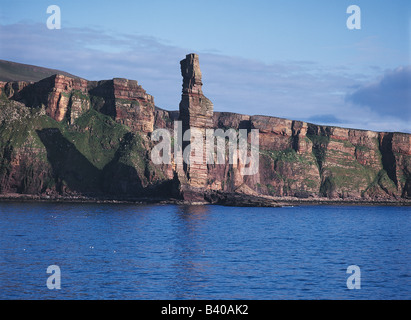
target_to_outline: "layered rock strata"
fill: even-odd
[[[242,201],[247,205],[262,203],[272,206],[280,199],[359,201],[375,201],[408,202],[411,198],[411,135],[406,133],[369,131],[326,126],[268,116],[247,115],[225,112],[214,112],[212,102],[204,96],[199,57],[195,54],[189,54],[180,63],[183,80],[181,100],[178,111],[168,111],[155,107],[153,98],[136,81],[116,78],[111,80],[91,81],[56,74],[37,82],[0,82],[0,194],[16,193],[52,196],[65,195],[97,195],[109,198],[126,197],[150,197],[175,198],[193,202],[200,201],[233,205]],[[238,133],[240,129],[259,131],[259,171],[251,175],[241,175],[242,162],[230,163],[226,152],[223,164],[206,164],[205,139],[207,129],[233,129]],[[151,150],[155,144],[149,137],[156,128],[168,129],[174,137],[174,123],[181,120],[183,134],[188,129],[196,129],[202,138],[203,152],[198,155],[192,152],[193,161],[198,156],[198,162],[155,165],[151,159]],[[194,142],[196,137],[193,132],[181,140],[183,150]]]
[[[211,129],[213,126],[213,105],[209,99],[205,97],[202,91],[202,76],[199,64],[199,57],[195,54],[188,54],[185,59],[180,62],[183,81],[182,96],[179,108],[179,119],[182,123],[182,133],[184,134],[182,144],[182,150],[186,150],[187,147],[191,148],[190,156],[184,161],[184,171],[187,178],[187,185],[183,185],[182,191],[186,199],[194,199],[203,200],[203,190],[206,186],[208,177],[208,173],[206,161],[206,145],[205,141],[206,133],[206,129]]]
[[[117,122],[126,125],[133,131],[140,132],[149,133],[153,131],[155,106],[153,97],[147,93],[135,80],[116,78],[111,80],[95,81],[89,81],[57,74],[34,83],[21,81],[17,82],[4,82],[0,83],[1,92],[9,99],[21,102],[32,108],[43,107],[47,115],[59,122],[66,120],[71,124],[84,113],[89,110],[92,104],[99,111],[110,116]]]

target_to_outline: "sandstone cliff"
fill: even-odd
[[[242,200],[250,205],[275,205],[275,199],[338,199],[342,201],[408,201],[411,197],[411,135],[403,133],[377,132],[326,126],[268,116],[246,115],[214,111],[212,102],[204,96],[198,55],[190,54],[180,62],[183,81],[181,102],[178,111],[168,111],[156,107],[153,98],[135,80],[119,79],[92,81],[58,74],[36,82],[18,81],[0,83],[0,194],[26,194],[58,197],[62,195],[110,198],[154,198],[234,204]],[[206,129],[246,129],[249,135],[254,128],[259,130],[259,171],[252,175],[243,175],[240,169],[247,164],[239,163],[205,164],[205,151],[202,156],[204,161],[180,164],[175,162],[159,165],[153,163],[150,153],[155,144],[150,138],[154,129],[167,128],[173,137],[174,121],[181,121],[184,130],[195,127],[205,136]],[[193,137],[189,136],[182,146],[187,147]]]

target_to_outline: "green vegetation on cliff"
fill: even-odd
[[[95,167],[101,170],[112,160],[123,138],[128,131],[126,127],[117,123],[110,117],[109,117],[92,109],[82,115],[75,121],[73,126],[69,126],[67,125],[62,128],[62,135],[76,147],[78,151],[84,155]]]
[[[45,192],[72,193],[99,193],[109,191],[123,191],[128,194],[134,194],[141,189],[141,183],[114,190],[111,186],[120,184],[116,175],[111,174],[114,170],[117,174],[122,171],[125,178],[135,175],[135,181],[147,180],[146,176],[155,171],[147,159],[145,143],[138,133],[133,134],[126,126],[117,123],[110,117],[92,109],[84,113],[71,125],[66,121],[58,122],[47,116],[41,108],[28,108],[23,104],[2,98],[0,102],[0,172],[1,192],[41,193]],[[161,178],[161,174],[157,173],[157,177]]]

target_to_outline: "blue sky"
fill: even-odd
[[[114,77],[123,77],[137,80],[155,99],[156,105],[169,110],[177,110],[181,94],[181,77],[178,63],[189,52],[199,53],[205,94],[214,104],[214,110],[253,114],[260,114],[338,126],[385,131],[400,131],[411,132],[411,57],[411,3],[407,0],[314,0],[310,1],[284,0],[257,0],[253,1],[233,0],[184,1],[180,0],[118,1],[41,1],[0,0],[0,59],[60,69],[91,80],[110,79]],[[361,30],[350,30],[346,27],[347,7],[353,3],[361,8]],[[47,7],[54,4],[61,8],[61,30],[50,30],[46,28]]]

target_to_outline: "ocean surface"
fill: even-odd
[[[39,203],[4,203],[0,204],[0,299],[251,299],[255,300],[300,299],[411,299],[411,207],[311,206],[275,208],[252,208],[207,206]],[[47,267],[54,265],[59,269],[47,273]],[[347,273],[347,267],[357,266],[357,271]],[[60,289],[49,289],[48,283],[55,286],[60,282]],[[348,289],[349,284],[356,284],[358,289]]]

